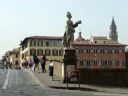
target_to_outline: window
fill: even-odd
[[[31,40],[30,42],[30,46],[36,46],[36,40]]]
[[[99,66],[101,66],[101,60],[97,60],[98,67]]]
[[[92,58],[90,62],[91,66],[94,66],[94,60]]]
[[[40,56],[44,55],[43,54],[43,50],[42,49],[38,49],[37,51],[37,55]]]
[[[19,63],[17,59],[15,62],[15,65],[19,65]]]
[[[22,58],[23,60],[25,56],[23,55],[25,54],[22,54]]]
[[[87,66],[87,61],[85,60],[83,60],[83,66]]]
[[[42,40],[41,42],[41,46],[43,46],[44,45]]]
[[[77,59],[77,65],[81,66],[80,65],[80,61],[81,60]]]
[[[98,48],[96,51],[96,53],[100,54],[101,52],[102,51]]]
[[[63,56],[63,50],[61,48],[59,51],[59,56]]]
[[[80,53],[80,49],[77,48],[76,50],[76,54]]]
[[[92,47],[90,50],[90,53],[94,53],[94,49]]]
[[[52,52],[52,56],[58,56],[58,50],[57,49],[53,49]]]
[[[115,54],[115,49],[112,49],[112,54]]]
[[[18,52],[16,55],[16,58],[18,58]]]
[[[108,50],[109,49],[105,48],[104,53],[107,54],[108,54]]]
[[[82,53],[86,53],[86,49],[84,47],[82,50]]]
[[[30,46],[32,46],[32,40],[30,40]]]
[[[90,66],[90,61],[88,59],[87,64],[87,66]]]
[[[108,60],[105,60],[104,62],[104,66],[106,66],[107,68],[108,64]]]
[[[58,44],[57,43],[59,42],[55,41],[53,42],[53,46],[57,46]]]
[[[25,57],[28,56],[28,51],[25,52]]]
[[[112,66],[112,61],[110,59],[108,66]]]
[[[112,66],[115,66],[115,60],[112,60]]]
[[[49,49],[45,49],[45,54],[46,56],[50,56],[50,50]]]
[[[119,54],[122,54],[123,53],[123,49],[119,49]]]
[[[35,52],[36,54],[36,49],[30,49],[30,56],[32,56]]]
[[[47,46],[49,46],[49,42],[47,40],[46,45]]]
[[[38,46],[42,46],[42,41],[40,40],[38,40]]]
[[[124,61],[120,60],[119,62],[119,66],[124,66]]]
[[[80,61],[80,66],[83,67],[83,61]]]

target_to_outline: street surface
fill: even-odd
[[[33,74],[29,72],[25,69],[20,70],[16,69],[7,69],[9,70],[4,69],[0,69],[0,96],[128,96],[127,94],[118,94],[103,92],[87,91],[74,90],[70,90],[54,89],[43,86],[43,84],[41,84],[41,83]]]

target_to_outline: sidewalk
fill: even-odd
[[[43,72],[37,73],[39,72],[34,72],[30,69],[28,69],[30,73],[31,71],[40,81],[45,87],[49,87],[59,89],[67,89],[67,84],[62,82],[57,76],[54,76],[54,81],[51,81],[51,78],[48,73],[48,69],[46,73],[41,73]],[[80,90],[87,91],[93,91],[106,92],[113,93],[124,94],[128,94],[128,88],[124,88],[114,87],[105,87],[101,86],[103,87],[99,86],[91,85],[80,84]],[[79,84],[68,84],[68,89],[73,90],[79,90]]]

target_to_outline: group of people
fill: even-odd
[[[39,62],[41,65],[42,73],[46,73],[45,64],[46,66],[46,58],[44,54],[41,58],[40,60],[37,56],[37,55],[34,54],[32,58],[33,58],[33,64],[34,62],[33,69],[34,73],[37,67],[39,72]]]
[[[29,65],[35,73],[36,69],[38,69],[38,72],[40,72],[39,67],[41,64],[42,73],[46,73],[46,67],[45,69],[46,63],[46,61],[50,61],[49,68],[49,76],[51,76],[51,80],[53,81],[55,79],[53,79],[54,65],[53,60],[48,60],[44,54],[40,59],[39,59],[36,54],[33,54],[31,61],[29,61],[28,65]],[[39,66],[39,64],[40,64],[40,65]]]
[[[7,55],[3,60],[4,65],[5,69],[12,69],[12,63],[10,61],[9,57]]]

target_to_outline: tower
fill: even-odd
[[[114,19],[114,18],[113,16],[112,22],[110,26],[110,28],[109,39],[113,41],[118,41],[118,34],[116,30],[117,29],[116,26]]]

